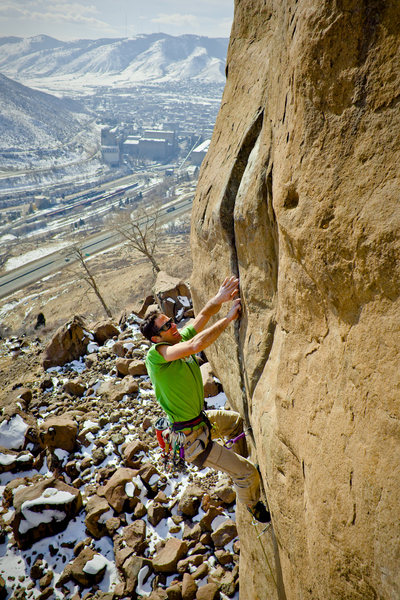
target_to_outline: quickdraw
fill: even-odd
[[[169,470],[173,468],[181,470],[185,469],[184,452],[185,435],[181,433],[171,431],[170,424],[167,418],[161,417],[154,424],[157,440],[162,451],[162,456],[165,467]]]
[[[178,432],[172,432],[173,443],[174,445],[174,449],[172,461],[175,468],[183,469],[185,467],[184,452],[184,446],[186,439],[185,434]]]
[[[248,428],[240,434],[234,438],[231,439],[226,442],[225,442],[224,446],[228,449],[232,449],[234,444],[236,443],[245,436],[247,432],[252,428],[250,427]]]

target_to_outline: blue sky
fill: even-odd
[[[25,37],[44,34],[63,40],[69,40],[82,38],[121,37],[144,33],[164,32],[173,35],[190,34],[205,35],[212,37],[229,37],[232,22],[234,0],[55,0],[0,0],[0,37],[11,35]]]

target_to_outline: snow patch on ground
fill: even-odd
[[[8,260],[5,264],[5,271],[9,271],[15,269],[24,265],[30,262],[37,260],[62,249],[71,244],[68,242],[59,242],[59,243],[50,245],[44,248],[40,248],[28,252],[19,256],[13,257]]]
[[[3,420],[0,424],[0,444],[3,448],[19,450],[23,446],[25,439],[25,434],[29,426],[23,420],[20,415],[17,414],[7,421]]]

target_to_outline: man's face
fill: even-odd
[[[182,340],[181,335],[178,330],[173,320],[169,329],[165,331],[159,331],[158,336],[153,336],[152,340],[158,343],[163,341],[172,344],[174,344]],[[154,323],[157,328],[158,329],[171,320],[165,315],[161,313],[157,318]],[[156,338],[156,340],[153,339]]]

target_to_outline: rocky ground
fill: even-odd
[[[2,492],[0,544],[0,598],[25,599],[67,598],[75,600],[133,598],[200,600],[238,598],[239,545],[235,522],[235,498],[230,481],[214,472],[166,463],[156,439],[153,424],[160,414],[142,359],[148,347],[138,331],[138,318],[130,312],[119,324],[107,329],[91,328],[79,319],[70,321],[64,329],[64,345],[71,356],[60,359],[60,350],[37,337],[24,336],[4,339],[0,342],[3,366],[0,426],[0,484]],[[214,386],[208,401],[209,408],[222,406],[226,398],[213,381],[207,382]],[[8,374],[3,371],[7,364],[15,366]]]
[[[39,331],[41,339],[47,339],[53,330],[75,314],[82,314],[90,323],[105,316],[104,310],[96,297],[82,279],[80,270],[76,266],[71,265],[49,277],[43,279],[6,298],[0,299],[0,337],[25,334],[34,335],[37,314],[42,312],[46,320],[46,328]],[[122,312],[135,307],[148,293],[154,281],[154,276],[150,262],[137,252],[126,245],[121,245],[88,258],[88,264],[95,277],[99,288],[114,317],[118,319]],[[156,250],[156,257],[161,269],[178,276],[184,280],[189,279],[192,269],[189,241],[188,221],[181,227],[188,232],[173,235],[165,234],[161,238]],[[20,244],[19,251],[23,254],[33,249],[32,243]]]

